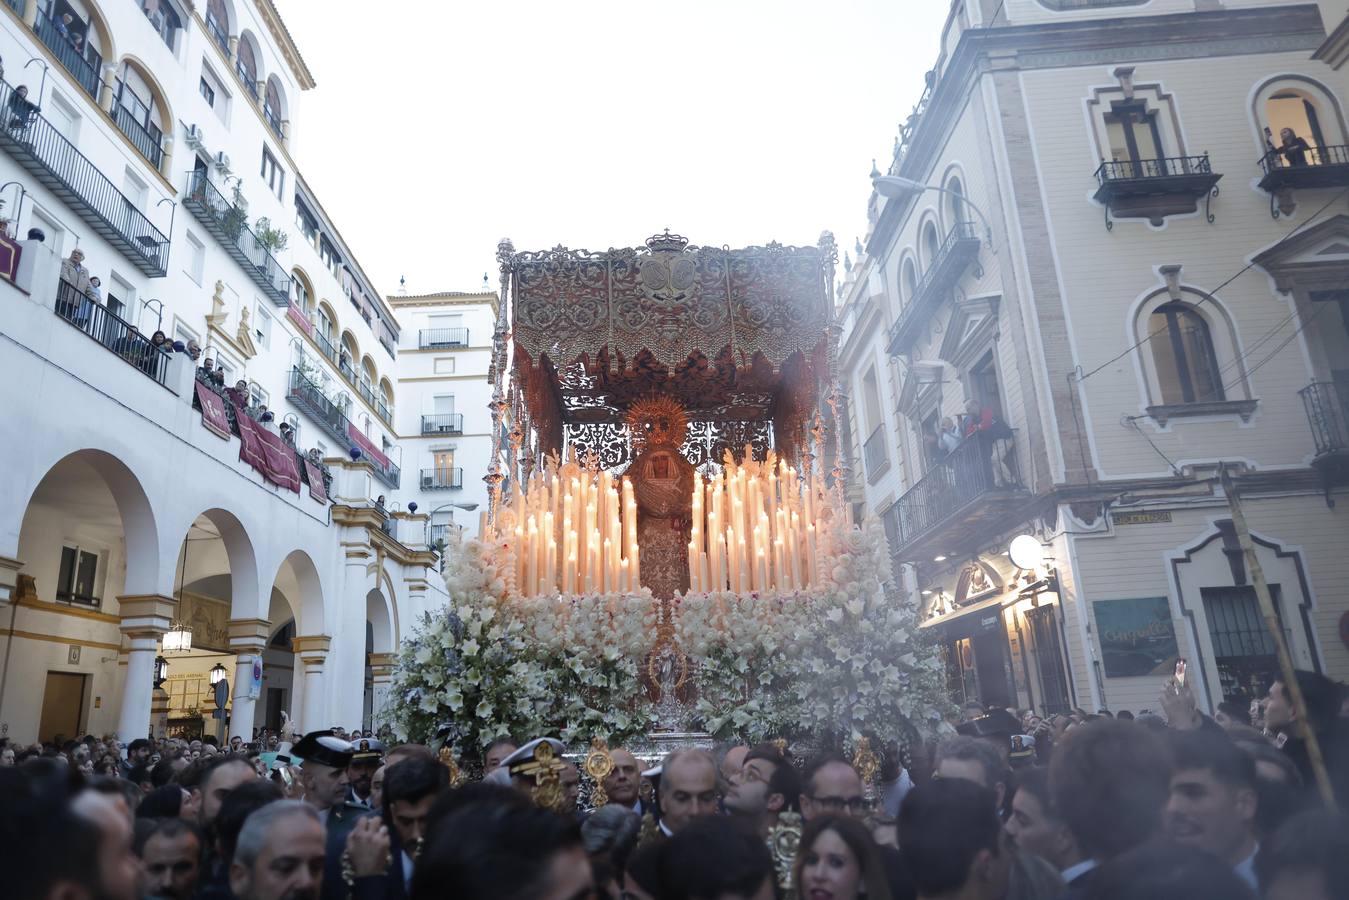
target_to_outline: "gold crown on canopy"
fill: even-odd
[[[640,452],[649,446],[667,446],[678,448],[684,443],[687,432],[687,417],[683,406],[676,400],[668,395],[652,394],[638,399],[629,406],[626,419],[634,451]]]

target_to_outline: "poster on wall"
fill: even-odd
[[[1178,646],[1168,598],[1164,597],[1137,598],[1093,601],[1097,631],[1106,677],[1166,675],[1172,671],[1178,654]]]

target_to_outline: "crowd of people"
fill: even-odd
[[[850,757],[828,749],[794,760],[785,741],[707,750],[687,746],[645,763],[625,748],[568,748],[554,738],[500,739],[456,759],[448,748],[407,743],[390,746],[362,731],[313,731],[293,744],[264,734],[254,742],[112,740],[0,747],[0,837],[6,896],[22,900],[229,900],[476,900],[683,900],[857,900],[1172,900],[1331,900],[1349,894],[1349,827],[1335,809],[1349,799],[1349,757],[1341,686],[1316,673],[1297,673],[1305,715],[1280,681],[1253,710],[1225,709],[1221,722],[1200,713],[1187,689],[1173,681],[1162,694],[1162,714],[1074,713],[1047,719],[969,706],[954,733],[904,748],[882,741]]]

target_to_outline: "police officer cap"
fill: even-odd
[[[353,753],[351,762],[378,761],[382,759],[387,750],[385,744],[377,739],[369,738],[361,738],[351,742]]]
[[[352,760],[353,750],[351,743],[334,735],[330,729],[307,733],[292,749],[292,754],[299,757],[306,763],[314,763],[337,768],[345,768]]]
[[[555,760],[559,758],[565,750],[565,745],[559,740],[552,738],[539,738],[525,744],[501,761],[501,766],[509,771],[511,775],[524,774],[525,770],[540,767],[552,768]]]

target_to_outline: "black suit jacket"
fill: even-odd
[[[404,882],[403,873],[403,849],[396,830],[386,821],[389,830],[390,844],[390,864],[382,875],[370,876],[354,879],[354,884],[349,888],[342,877],[342,858],[350,829],[342,832],[330,832],[327,839],[324,877],[321,900],[405,900],[410,894],[411,885]],[[381,818],[380,812],[372,811],[358,818]]]

